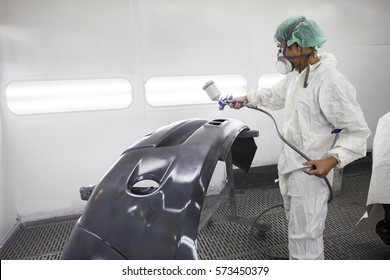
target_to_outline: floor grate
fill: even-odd
[[[284,215],[284,209],[280,205],[282,201],[278,188],[274,186],[268,186],[264,188],[248,188],[236,190],[236,204],[237,216],[256,219],[262,212],[263,214],[259,219],[259,223],[267,223],[272,226],[265,234],[250,226],[237,223],[211,219],[199,232],[198,239],[198,250],[199,258],[204,260],[215,259],[282,259],[288,257],[287,238],[287,222]],[[341,195],[335,197],[329,208],[329,212],[324,235],[325,257],[330,260],[364,260],[373,259],[390,260],[390,246],[385,246],[375,232],[371,231],[352,232],[353,227],[365,211],[365,206],[370,176],[370,172],[361,172],[354,175],[343,176]],[[76,222],[76,219],[20,227],[4,245],[0,253],[0,259],[5,260],[9,259],[42,260],[60,259],[63,248]],[[217,210],[218,214],[229,215],[230,211],[230,206],[228,198]],[[204,208],[213,203],[213,196],[206,198]],[[275,207],[264,213],[268,208]]]
[[[69,236],[77,220],[72,220],[70,221],[65,221],[54,223],[40,225],[21,227],[16,231],[6,243],[2,249],[0,255],[2,260],[9,259],[14,259],[35,260],[42,259],[47,260],[60,259],[62,251]]]

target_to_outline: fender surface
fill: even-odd
[[[62,254],[62,259],[197,259],[196,242],[200,216],[205,196],[216,165],[219,160],[224,161],[231,150],[233,163],[245,171],[249,169],[257,149],[253,137],[245,138],[236,138],[240,133],[250,129],[240,121],[231,119],[219,119],[207,122],[201,119],[190,119],[176,122],[160,128],[138,141],[124,152],[93,190],[82,215],[75,226]]]

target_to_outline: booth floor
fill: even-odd
[[[235,188],[236,212],[237,217],[257,219],[260,224],[269,224],[269,230],[261,232],[255,227],[236,222],[230,222],[212,218],[200,229],[198,237],[198,251],[199,259],[207,260],[224,259],[248,259],[252,260],[263,259],[284,259],[288,257],[287,240],[287,224],[281,204],[282,200],[276,183],[264,182],[255,187]],[[385,246],[375,232],[370,230],[354,232],[353,228],[364,213],[371,173],[369,168],[360,169],[350,172],[344,172],[340,194],[335,196],[329,207],[326,229],[324,234],[325,256],[326,260],[390,260],[390,246]],[[62,251],[78,217],[64,217],[20,226],[2,247],[0,254],[0,260],[35,260],[39,259],[50,260],[60,259]],[[216,214],[230,216],[230,203],[228,197],[218,208]],[[214,196],[207,196],[204,205],[204,210],[213,203]]]

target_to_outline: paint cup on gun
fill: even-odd
[[[206,82],[206,84],[202,87],[205,92],[206,92],[210,99],[210,100],[214,101],[218,101],[220,98],[221,94],[217,87],[215,86],[214,81],[210,80],[212,81]]]

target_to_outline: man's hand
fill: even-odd
[[[239,109],[240,109],[244,106],[241,105],[244,104],[248,103],[248,99],[247,96],[239,96],[241,97],[236,97],[230,100],[228,100],[226,101],[230,108]]]
[[[329,171],[336,166],[338,162],[336,158],[332,156],[328,158],[323,160],[312,160],[306,162],[302,164],[306,166],[311,166],[311,168],[302,170],[307,174],[310,175],[314,175],[324,179],[329,172]]]

